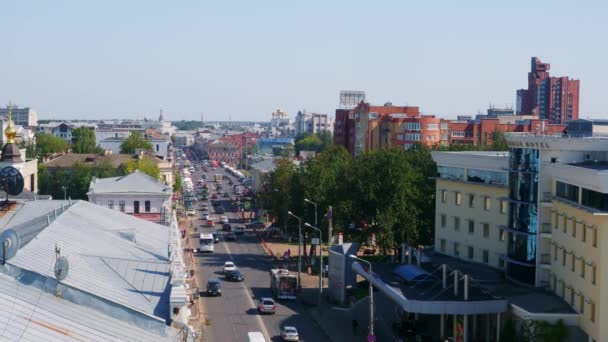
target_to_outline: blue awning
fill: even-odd
[[[402,265],[394,269],[393,272],[395,274],[406,281],[410,282],[411,281],[418,281],[422,280],[429,281],[434,281],[438,279],[425,270],[415,265]]]

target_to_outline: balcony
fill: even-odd
[[[553,201],[552,203],[553,198],[553,194],[550,192],[543,192],[540,199],[541,206],[546,207],[552,207],[553,205]]]
[[[552,228],[550,223],[542,223],[540,227],[540,231],[541,237],[550,238],[552,237]]]
[[[551,254],[541,254],[540,262],[540,266],[543,268],[550,268],[551,266]]]

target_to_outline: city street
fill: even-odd
[[[215,297],[202,296],[202,315],[211,321],[206,331],[206,341],[248,341],[246,333],[254,331],[262,332],[269,341],[280,341],[280,330],[282,326],[291,325],[298,329],[301,341],[326,341],[327,338],[313,321],[304,311],[304,307],[296,301],[277,302],[277,313],[273,315],[259,315],[257,311],[257,301],[262,297],[272,297],[269,271],[272,264],[271,258],[265,255],[259,244],[256,236],[248,230],[235,241],[226,241],[222,238],[215,246],[214,253],[195,255],[195,274],[201,291],[204,291],[208,278],[220,278],[223,296]],[[203,201],[209,205],[211,215],[216,223],[214,227],[203,227],[204,223],[201,219],[199,211],[193,225],[199,230],[192,234],[193,248],[198,248],[198,234],[222,229],[218,223],[220,214],[215,213],[210,201]],[[233,261],[246,278],[243,282],[230,282],[225,280],[222,269],[225,261]],[[238,223],[236,208],[230,206],[230,199],[222,198],[222,203],[229,219],[233,227],[244,224]],[[214,170],[210,168],[207,177],[210,193],[213,194],[217,184],[211,180],[215,174],[229,175],[220,167]],[[231,186],[224,180],[223,191],[230,191],[230,196],[235,197]],[[198,169],[193,175],[192,180],[196,183],[202,172]],[[200,208],[200,200],[195,207]]]

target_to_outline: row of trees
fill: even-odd
[[[402,242],[414,245],[432,243],[434,221],[434,182],[430,177],[436,176],[436,166],[431,157],[430,150],[422,145],[415,145],[405,153],[402,149],[382,149],[365,153],[354,158],[341,146],[333,146],[297,167],[288,159],[278,160],[275,171],[270,174],[266,182],[260,199],[266,207],[271,208],[280,223],[284,224],[291,232],[295,232],[296,224],[289,223],[288,210],[302,216],[305,222],[314,223],[314,207],[305,203],[305,198],[317,203],[319,210],[318,216],[322,218],[328,207],[333,205],[333,217],[334,231],[340,231],[356,240],[365,241],[373,232],[376,237],[376,243],[384,250],[395,248]],[[321,219],[320,228],[327,230],[326,220]]]
[[[90,183],[93,177],[104,178],[121,176],[126,175],[138,170],[158,179],[160,178],[160,170],[153,160],[144,158],[145,159],[131,160],[123,164],[116,168],[107,160],[102,161],[91,166],[83,163],[77,163],[72,169],[60,169],[49,173],[44,163],[38,163],[39,193],[51,195],[56,199],[63,199],[65,194],[65,196],[73,199],[87,199],[87,193],[89,189]]]

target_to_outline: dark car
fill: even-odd
[[[213,278],[208,280],[207,285],[207,295],[210,296],[220,296],[222,295],[220,283],[219,279],[215,278]]]
[[[245,227],[241,226],[236,226],[238,227],[235,227],[234,231],[236,235],[243,235],[245,232]]]
[[[231,232],[232,230],[231,224],[227,223],[223,224],[222,230],[224,231]]]
[[[226,280],[231,281],[243,281],[244,279],[244,277],[242,273],[237,269],[238,270],[235,270],[227,272],[225,276]]]
[[[225,211],[223,207],[224,206],[220,206],[216,207],[216,213],[221,214],[225,213]]]
[[[222,197],[225,198],[229,198],[230,197],[229,193],[224,193]]]
[[[217,231],[213,231],[215,232],[212,232],[214,243],[218,243],[220,240],[220,233]]]
[[[230,241],[234,241],[238,238],[236,236],[233,232],[231,232],[224,234],[224,239]]]

